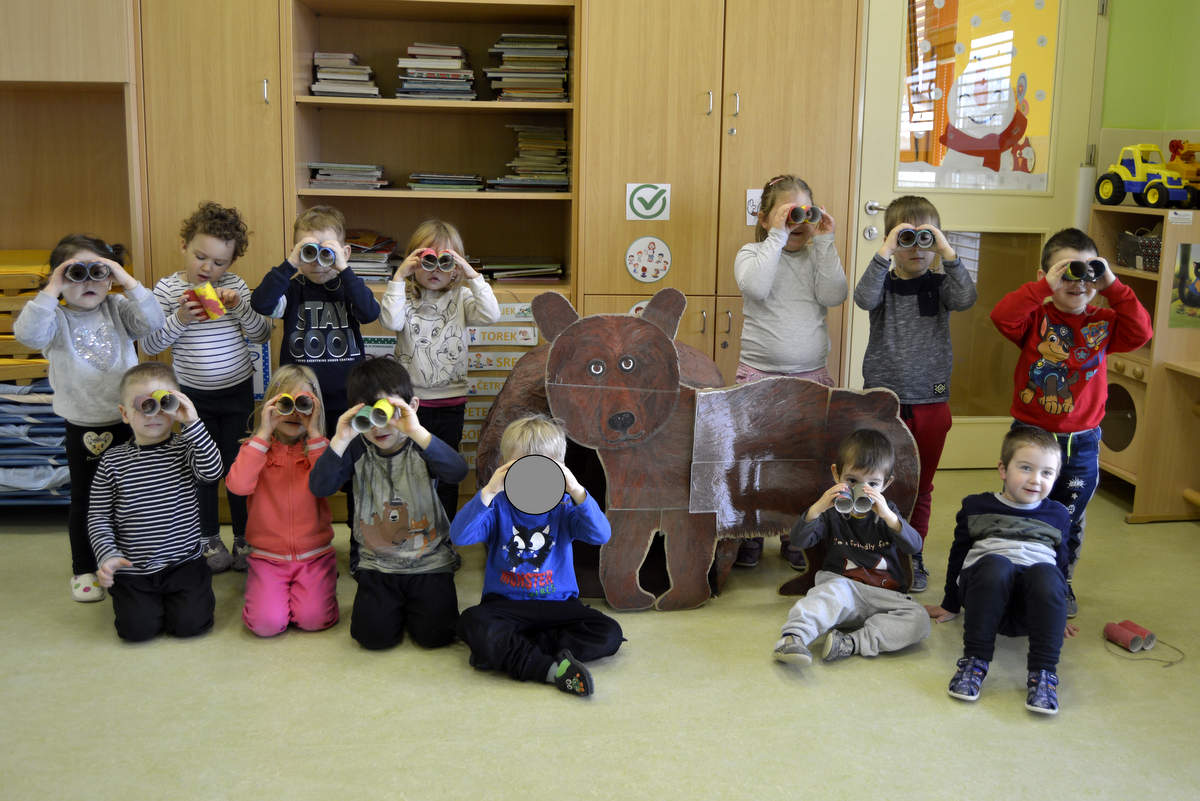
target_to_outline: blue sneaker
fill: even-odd
[[[981,685],[987,674],[989,662],[975,657],[963,657],[957,661],[957,669],[949,684],[948,691],[950,696],[965,701],[974,701],[978,699],[981,691]]]
[[[1057,695],[1058,676],[1049,670],[1029,671],[1027,682],[1027,698],[1025,706],[1030,711],[1042,714],[1052,715],[1057,714],[1059,707]]]

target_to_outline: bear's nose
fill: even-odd
[[[608,425],[612,428],[619,431],[625,431],[634,423],[635,417],[633,413],[629,412],[621,412],[611,416],[608,420]]]

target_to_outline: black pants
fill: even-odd
[[[101,457],[111,447],[125,442],[133,435],[130,427],[123,422],[99,426],[80,426],[66,422],[65,449],[70,477],[71,497],[68,519],[68,529],[71,552],[73,575],[96,572],[97,564],[88,535],[88,524],[87,519],[91,486]]]
[[[459,618],[458,633],[471,649],[470,663],[477,669],[505,671],[515,679],[526,681],[544,681],[557,653],[568,648],[576,658],[585,662],[616,653],[623,639],[621,627],[615,620],[573,598],[559,601],[539,600],[512,600],[496,594],[488,594],[479,605],[466,609]]]
[[[960,574],[964,612],[964,655],[992,661],[996,634],[1029,637],[1028,670],[1055,670],[1059,659],[1066,621],[1066,580],[1056,565],[1045,563],[1019,567],[1000,555],[988,555]]]
[[[461,443],[465,414],[465,404],[452,406],[430,407],[423,404],[418,405],[417,413],[418,419],[422,426],[457,452]],[[451,523],[458,509],[458,495],[459,485],[442,482],[439,478],[437,486],[437,493]]]
[[[118,634],[124,640],[138,642],[150,639],[163,632],[180,637],[196,636],[207,631],[213,626],[215,599],[212,589],[212,574],[203,558],[196,558],[149,575],[129,575],[117,571],[113,585],[109,590],[115,614],[114,624]]]
[[[241,440],[247,436],[254,404],[252,379],[248,379],[234,386],[221,390],[209,391],[185,387],[180,387],[196,407],[197,413],[220,452],[222,460],[222,478],[227,474],[241,447]],[[202,536],[207,539],[218,535],[220,526],[217,484],[198,484],[199,511]],[[226,491],[235,539],[244,539],[247,514],[245,497]]]
[[[389,574],[373,570],[358,570],[354,575],[358,585],[353,605],[350,632],[354,640],[371,651],[393,647],[401,642],[406,628],[415,643],[426,648],[445,646],[453,641],[458,613],[458,605],[453,573]]]

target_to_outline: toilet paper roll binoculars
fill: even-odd
[[[282,415],[289,415],[294,411],[304,416],[308,416],[313,413],[315,406],[315,400],[312,395],[305,393],[294,396],[285,393],[279,397],[275,404],[276,411]]]
[[[1118,623],[1108,622],[1104,628],[1104,635],[1106,639],[1121,646],[1131,652],[1152,649],[1157,641],[1155,634],[1128,619]]]
[[[153,392],[149,395],[143,395],[135,397],[134,406],[147,416],[157,415],[160,411],[169,414],[179,408],[180,401],[177,396],[166,390],[159,390]]]
[[[1069,262],[1062,277],[1066,280],[1095,282],[1101,278],[1107,269],[1105,262],[1100,259],[1091,259],[1087,260],[1073,260]]]
[[[76,262],[69,265],[65,271],[65,277],[70,281],[78,283],[90,280],[101,281],[109,278],[111,274],[110,266],[101,262]]]
[[[352,428],[360,434],[368,431],[372,428],[384,428],[394,415],[396,410],[390,402],[385,399],[380,399],[372,407],[365,406],[357,412],[351,421]]]
[[[856,484],[851,489],[842,491],[835,497],[834,506],[839,513],[846,514],[852,513],[862,515],[870,511],[875,502],[865,493],[866,484]]]
[[[431,272],[435,270],[439,270],[443,272],[451,272],[454,268],[456,264],[454,256],[452,252],[445,250],[437,252],[432,249],[426,248],[420,253],[420,264],[423,269]]]
[[[326,246],[310,242],[302,245],[299,254],[302,261],[308,263],[316,262],[322,267],[328,268],[333,266],[336,261],[336,251]]]
[[[933,248],[935,241],[935,237],[932,231],[925,229],[903,229],[897,235],[897,243],[899,247],[911,247],[915,245],[920,248],[925,249]]]
[[[788,217],[789,224],[806,223],[814,224],[820,221],[821,217],[821,212],[819,208],[812,206],[799,205],[791,208]]]

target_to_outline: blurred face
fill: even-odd
[[[909,247],[898,247],[893,254],[894,267],[898,276],[903,279],[910,279],[919,277],[930,269],[936,257],[936,250],[931,248],[923,249],[915,244]],[[937,225],[936,221],[929,219],[904,221],[915,227],[926,224]]]
[[[297,241],[301,243],[309,241],[343,251],[346,260],[349,256],[349,249],[334,229],[319,229],[314,231],[301,232]],[[315,283],[324,284],[336,277],[338,273],[334,266],[324,267],[320,265],[319,261],[307,262],[301,261],[298,269],[304,276]]]
[[[233,262],[236,244],[233,240],[221,240],[207,234],[196,234],[191,240],[181,245],[181,251],[184,257],[185,271],[188,282],[194,285],[210,282],[215,284],[225,273]]]
[[[85,311],[89,311],[98,307],[104,300],[112,285],[111,275],[107,278],[99,281],[89,280],[82,282],[75,282],[67,280],[63,282],[62,296],[70,308]],[[100,257],[89,250],[82,250],[75,253],[67,262],[74,262],[87,263],[97,261]]]
[[[1019,504],[1033,504],[1041,501],[1050,493],[1059,471],[1061,454],[1058,450],[1046,450],[1033,445],[1026,445],[1017,449],[1008,465],[1001,463],[998,467],[1004,486],[1003,494],[1006,499]]]
[[[436,291],[444,291],[453,285],[459,273],[457,263],[451,272],[444,272],[437,268],[431,271],[419,266],[413,276],[417,284],[425,290]],[[445,250],[452,250],[451,246],[447,243],[432,242],[422,246],[435,250],[439,253]]]
[[[307,431],[308,422],[312,415],[306,416],[297,411],[293,410],[291,414],[277,418],[277,422],[274,432],[274,437],[285,444],[293,444],[301,439]],[[306,393],[316,398],[316,392],[307,381],[303,381],[281,387],[278,392],[290,394],[293,398]],[[314,414],[319,409],[314,409]]]
[[[784,251],[793,252],[805,246],[812,238],[814,231],[814,225],[810,223],[801,223],[793,228],[784,247]],[[802,190],[797,190],[790,193],[782,193],[777,197],[776,204],[772,210],[779,205],[789,205],[812,206],[812,200],[810,194]],[[769,213],[762,213],[760,217],[760,225],[769,230]]]
[[[131,426],[135,442],[139,445],[150,445],[164,441],[170,436],[174,421],[167,415],[160,411],[152,416],[144,414],[135,402],[135,398],[145,395],[149,395],[160,389],[176,393],[179,389],[168,381],[155,379],[150,379],[140,382],[135,382],[127,386],[123,395],[120,409],[123,420]]]
[[[1053,292],[1052,301],[1056,308],[1065,313],[1076,314],[1084,312],[1088,304],[1094,297],[1097,291],[1095,283],[1086,281],[1073,281],[1063,280],[1058,288]],[[1077,250],[1070,248],[1064,248],[1055,251],[1051,254],[1049,262],[1051,267],[1064,260],[1087,260],[1097,258],[1097,253],[1092,250]],[[1039,278],[1044,277],[1045,272],[1039,268],[1038,274]]]

